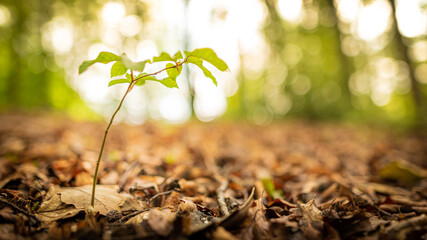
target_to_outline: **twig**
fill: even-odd
[[[17,211],[27,216],[27,217],[36,221],[36,223],[40,223],[40,220],[34,215],[22,209],[14,204],[4,200],[0,198],[0,202],[10,207],[16,211]]]
[[[125,216],[117,222],[122,223],[128,221],[129,219],[139,214],[150,210],[151,209],[146,209],[142,210],[139,210]]]
[[[217,196],[217,200],[221,214],[224,216],[228,216],[230,214],[226,203],[225,200],[224,193],[226,190],[228,186],[228,181],[227,179],[222,181],[220,186],[216,191]]]
[[[149,199],[149,203],[150,202],[156,198],[160,196],[171,194],[173,192],[180,192],[179,189],[176,188],[168,191],[167,191],[159,193],[158,193]]]
[[[385,232],[390,233],[394,233],[409,227],[414,226],[426,226],[427,224],[427,215],[423,214],[424,215],[417,216],[409,219],[390,226],[385,229]]]

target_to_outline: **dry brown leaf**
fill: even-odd
[[[218,227],[213,233],[212,235],[212,239],[215,240],[236,240],[238,239],[229,232],[223,228],[222,227]]]
[[[300,203],[299,208],[303,217],[303,220],[305,220],[309,222],[314,221],[321,221],[323,220],[322,213],[314,204],[314,199],[312,199],[312,200],[305,204],[301,204]]]
[[[52,188],[49,193],[50,197],[42,203],[37,213],[40,218],[50,221],[67,218],[74,216],[79,212],[90,206],[92,185],[85,185],[87,186],[68,188]],[[123,210],[128,210],[133,209],[138,210],[143,209],[136,201],[126,194],[121,194],[117,193],[118,187],[113,185],[99,185],[96,189],[96,195],[94,208],[96,212],[100,212],[100,214],[105,215],[112,210],[116,210],[120,212]]]
[[[130,202],[131,207],[142,209],[139,205],[134,202],[137,200],[132,200],[129,195],[125,194],[121,194],[117,193],[118,186],[114,185],[99,185],[96,187],[95,202],[94,210],[105,216],[109,211],[114,210],[121,211],[126,201]],[[58,192],[61,196],[61,200],[65,203],[74,205],[78,209],[84,209],[90,205],[91,195],[92,189],[92,185],[88,185],[84,186],[71,188],[63,188]]]
[[[77,209],[71,205],[66,204],[61,201],[61,196],[58,194],[56,194],[56,189],[52,188],[47,195],[47,197],[38,210],[36,216],[42,221],[49,222],[72,217],[78,214],[82,209]]]
[[[81,172],[77,174],[75,178],[75,186],[79,186],[90,185],[93,181],[93,177],[87,172]]]
[[[269,237],[269,223],[265,217],[265,213],[266,209],[263,203],[261,198],[256,200],[255,200],[252,206],[249,210],[249,216],[252,220],[251,224],[249,228],[250,230],[250,234],[248,230],[248,233],[252,239],[265,239]]]
[[[176,218],[176,212],[173,212],[169,209],[158,210],[156,209],[151,209],[148,215],[148,223],[151,228],[159,235],[165,237],[169,235],[172,231],[174,227],[173,221],[174,222]]]

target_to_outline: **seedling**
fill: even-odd
[[[263,186],[264,184],[265,190],[270,197],[274,200],[275,199],[280,198],[283,196],[283,192],[280,190],[276,189],[273,179],[269,178],[263,178],[262,181]]]
[[[120,109],[127,95],[130,93],[134,86],[142,86],[148,81],[155,81],[160,83],[169,88],[178,88],[176,80],[181,73],[183,65],[189,63],[193,64],[201,69],[206,77],[210,78],[216,86],[217,84],[216,79],[208,69],[202,63],[206,61],[221,71],[228,71],[228,66],[223,60],[219,58],[213,50],[209,48],[196,49],[190,52],[184,50],[184,56],[180,50],[172,56],[167,53],[163,52],[157,57],[143,61],[135,62],[131,61],[125,54],[119,56],[109,52],[102,52],[93,60],[84,61],[79,68],[79,75],[88,69],[87,68],[96,63],[101,63],[105,64],[114,62],[111,68],[111,78],[114,78],[109,82],[109,86],[123,83],[127,83],[128,87],[123,96],[117,108],[113,114],[106,128],[99,153],[95,170],[92,191],[91,204],[94,208],[95,198],[95,192],[99,167],[105,144],[108,133],[116,115]],[[144,72],[146,64],[151,64],[157,62],[167,62],[164,68],[152,73],[148,73]],[[161,79],[156,78],[157,74],[166,71],[168,77]]]

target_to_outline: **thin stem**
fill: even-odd
[[[94,207],[95,203],[95,192],[98,175],[98,171],[105,144],[109,129],[111,126],[113,122],[116,115],[121,108],[122,105],[127,95],[133,88],[139,79],[141,79],[144,77],[156,75],[168,69],[175,68],[183,65],[188,59],[188,57],[186,57],[183,62],[178,63],[177,64],[171,67],[165,67],[165,68],[153,73],[144,75],[139,77],[135,78],[134,77],[133,71],[131,69],[131,82],[128,87],[119,104],[112,116],[109,123],[106,128],[103,139],[99,154],[96,165],[94,176],[92,191],[91,202],[92,207]]]
[[[120,109],[127,95],[132,89],[136,82],[133,78],[133,72],[131,72],[132,80],[127,89],[119,104],[117,108],[113,114],[107,127],[105,131],[100,151],[96,165],[93,183],[92,194],[91,200],[91,204],[94,208],[95,196],[95,191],[98,175],[98,171],[105,144],[109,129],[111,126],[113,122],[116,115]]]

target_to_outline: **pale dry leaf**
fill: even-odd
[[[63,219],[75,216],[79,212],[90,206],[92,185],[86,185],[86,186],[67,188],[53,188],[49,190],[48,196],[42,204],[37,212],[37,216],[43,221],[54,221],[59,219]],[[99,185],[96,189],[96,197],[94,210],[105,216],[110,210],[116,210],[120,212],[124,210],[141,210],[142,208],[135,199],[131,199],[129,195],[117,193],[118,186],[113,185]]]
[[[302,218],[299,223],[303,231],[305,236],[309,239],[321,239],[322,237],[322,231],[324,223],[323,220],[322,211],[321,211],[315,206],[314,201],[314,197],[312,200],[305,204],[300,204],[299,206],[299,210],[302,214]]]
[[[129,196],[125,194],[121,194],[117,193],[118,185],[98,185],[96,188],[95,201],[95,205],[94,207],[95,211],[100,212],[100,214],[105,215],[112,210],[122,211],[122,207],[126,201],[132,201]],[[61,200],[65,203],[74,205],[78,209],[84,209],[89,206],[91,201],[92,185],[85,185],[85,186],[69,188],[63,188],[58,192],[61,196]],[[132,204],[133,207],[138,206],[137,204]]]
[[[72,217],[78,214],[82,209],[76,209],[74,206],[66,204],[61,201],[60,195],[55,193],[55,188],[52,188],[47,195],[47,198],[43,202],[38,210],[35,214],[37,218],[43,221],[49,222]]]
[[[312,200],[305,204],[300,204],[299,208],[303,216],[303,219],[309,221],[307,222],[314,221],[321,221],[323,220],[322,213],[314,204],[314,199],[312,199]]]
[[[239,238],[237,238],[232,234],[226,230],[222,227],[218,227],[213,233],[212,235],[212,239],[215,240],[236,240]]]
[[[149,211],[148,219],[148,223],[151,228],[159,235],[165,237],[169,235],[172,231],[174,226],[173,222],[175,221],[176,217],[176,212],[172,212],[170,209],[156,210],[158,209],[153,209]]]
[[[262,202],[262,198],[255,200],[254,201],[254,202],[249,210],[248,214],[250,219],[252,219],[251,224],[247,232],[248,235],[244,237],[246,237],[254,239],[267,239],[269,236],[269,223],[265,217],[265,214],[266,208]]]
[[[136,215],[137,216],[134,216],[125,222],[127,224],[139,224],[143,222],[144,221],[148,220],[149,212],[150,211],[145,211],[141,213]]]

